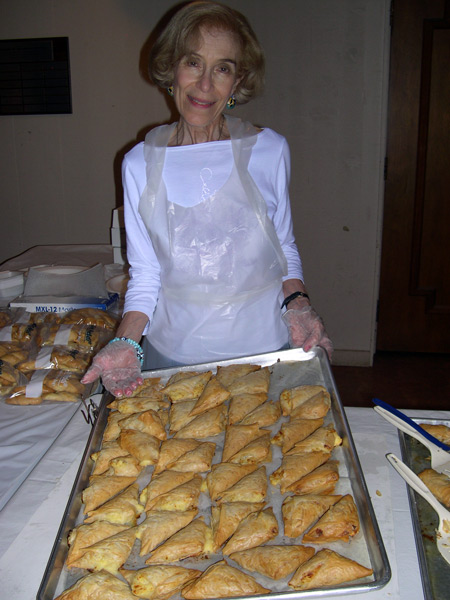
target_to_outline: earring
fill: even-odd
[[[172,85],[167,88],[167,93],[168,91],[169,96],[173,97],[174,95],[174,89],[173,85]]]
[[[234,94],[232,94],[228,100],[226,104],[226,106],[228,109],[232,109],[235,107],[236,103],[236,99]]]

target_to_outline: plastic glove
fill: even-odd
[[[310,305],[300,309],[289,309],[281,316],[288,328],[289,334],[289,345],[294,348],[302,347],[305,351],[309,351],[312,347],[317,345],[322,347],[327,353],[330,360],[333,350],[332,343],[327,334],[322,320]]]
[[[81,380],[82,383],[90,383],[101,377],[104,387],[115,396],[119,397],[124,396],[130,396],[137,387],[144,382],[141,373],[141,365],[136,353],[135,348],[126,342],[119,340],[105,346],[94,358],[91,366]]]

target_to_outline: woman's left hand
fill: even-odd
[[[330,360],[333,350],[332,343],[327,334],[322,320],[312,307],[309,305],[299,309],[289,309],[281,316],[288,328],[289,334],[289,343],[292,348],[302,347],[306,351],[317,345],[322,347],[327,353]]]

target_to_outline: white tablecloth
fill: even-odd
[[[90,431],[81,413],[77,412],[19,489],[0,512],[0,599],[5,600],[33,600],[36,596],[72,487]],[[390,582],[382,589],[365,594],[351,595],[355,599],[377,600],[386,599],[418,600],[423,598],[422,587],[408,500],[406,485],[386,461],[385,455],[389,450],[399,455],[400,451],[397,430],[369,408],[347,408],[346,412],[393,573]],[[408,416],[444,419],[450,419],[450,412],[406,410]]]

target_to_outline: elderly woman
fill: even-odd
[[[288,192],[290,163],[289,150],[285,139],[270,129],[261,129],[225,114],[237,104],[246,103],[261,91],[264,74],[264,60],[261,48],[245,17],[230,8],[212,1],[196,1],[186,5],[176,13],[153,47],[150,58],[150,73],[153,81],[172,96],[179,114],[178,122],[155,128],[125,156],[123,163],[124,201],[130,279],[125,301],[124,314],[115,339],[94,358],[93,365],[84,378],[85,383],[101,375],[104,386],[117,396],[129,395],[141,381],[141,364],[148,369],[213,361],[277,350],[292,345],[307,350],[320,343],[331,355],[331,345],[320,319],[311,307],[304,284],[300,257],[294,240]],[[145,361],[139,343],[144,334]]]

